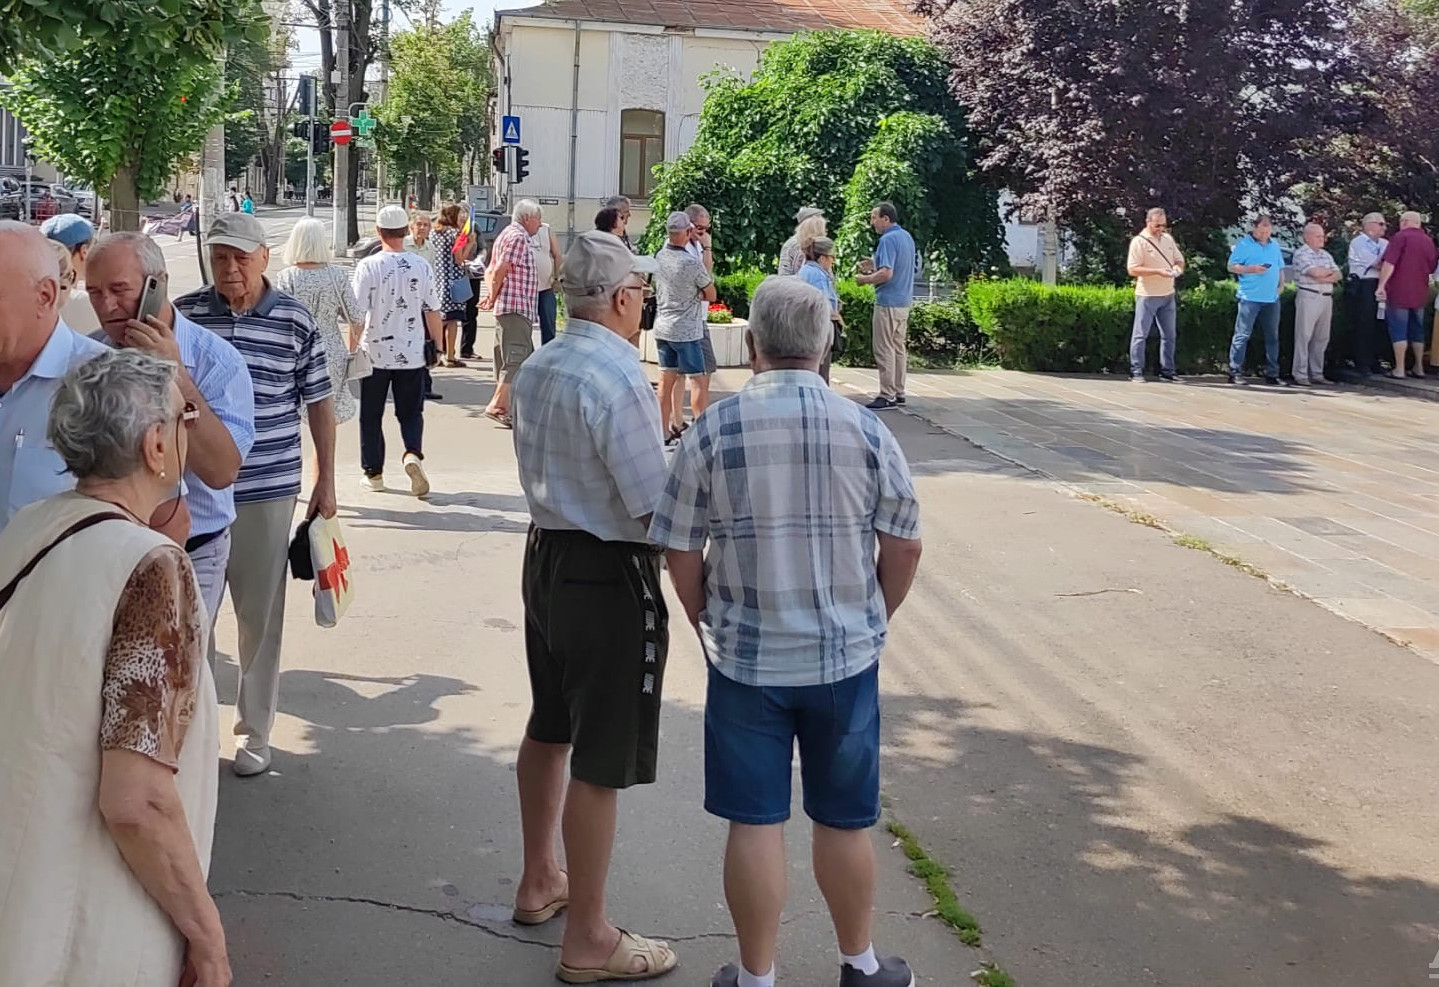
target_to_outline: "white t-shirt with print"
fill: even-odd
[[[360,341],[375,368],[382,369],[424,369],[425,310],[440,311],[441,301],[433,267],[422,257],[414,253],[383,251],[358,261],[353,278],[354,292],[365,315],[365,329]]]

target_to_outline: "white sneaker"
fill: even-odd
[[[403,461],[405,470],[410,480],[412,494],[418,498],[427,497],[430,492],[430,484],[419,457],[411,453],[405,455]]]
[[[384,480],[382,475],[366,476],[362,479],[363,485],[373,492],[384,492],[386,489]]]
[[[269,769],[271,762],[271,753],[269,747],[267,746],[241,747],[237,748],[233,764],[234,774],[240,777],[251,777],[265,773]]]

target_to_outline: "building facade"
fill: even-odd
[[[529,151],[529,176],[513,187],[508,176],[496,176],[496,188],[505,203],[523,197],[539,200],[554,230],[566,236],[590,228],[603,200],[620,193],[634,200],[630,231],[635,236],[648,224],[647,199],[654,185],[653,166],[681,155],[693,143],[705,94],[702,80],[715,71],[731,71],[748,78],[766,45],[805,29],[874,28],[909,35],[922,34],[924,24],[909,13],[903,0],[812,0],[801,6],[769,0],[554,0],[536,7],[496,12],[495,76],[498,81],[493,146],[500,146],[503,116],[520,117],[520,144]]]

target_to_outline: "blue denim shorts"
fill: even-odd
[[[1386,310],[1386,323],[1391,343],[1405,342],[1423,344],[1425,340],[1424,308],[1406,308],[1389,306]]]
[[[700,376],[707,373],[702,340],[675,342],[656,338],[658,364],[661,369],[679,373],[686,376]]]
[[[844,831],[872,827],[880,817],[879,784],[880,719],[877,663],[864,672],[833,684],[795,687],[764,687],[738,684],[710,666],[705,715],[705,808],[709,813],[730,821],[750,825],[773,825],[790,818],[793,750],[798,740],[805,815],[821,825]]]

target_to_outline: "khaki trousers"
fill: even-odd
[[[238,504],[231,531],[232,541],[226,576],[238,626],[237,660],[241,670],[233,732],[251,749],[267,746],[277,709],[286,589],[289,578],[288,554],[297,497],[292,496],[263,502]]]
[[[897,397],[905,395],[905,378],[907,366],[907,328],[910,309],[906,307],[889,307],[876,305],[873,310],[872,331],[872,347],[879,378],[879,396],[892,401]]]
[[[1294,379],[1301,383],[1323,378],[1326,349],[1330,340],[1333,297],[1300,288],[1296,293],[1296,309],[1292,371]]]

